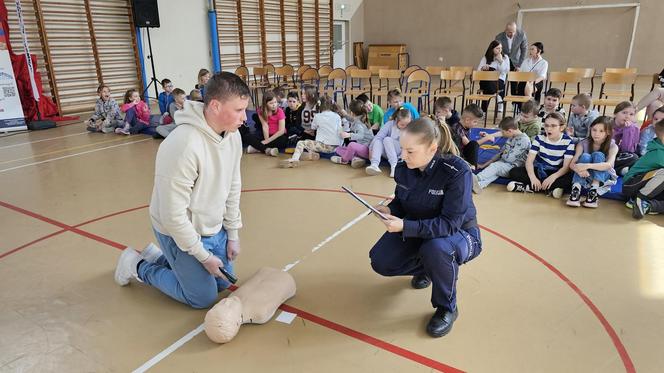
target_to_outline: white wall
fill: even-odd
[[[212,71],[212,63],[210,47],[209,23],[207,14],[208,8],[208,0],[189,0],[185,2],[177,0],[159,0],[158,3],[161,28],[150,29],[155,65],[156,78],[160,80],[166,78],[173,80],[174,86],[189,92],[197,82],[197,74],[200,68],[205,68]],[[145,70],[148,82],[152,75],[148,53],[148,42],[145,29],[141,29],[145,61]],[[151,87],[148,93],[150,97],[154,97],[154,89]]]

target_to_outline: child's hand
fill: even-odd
[[[557,179],[558,178],[553,175],[552,175],[548,177],[541,183],[541,185],[543,190],[548,190]]]
[[[348,116],[347,111],[345,109],[341,109],[340,112],[339,112],[342,117]]]
[[[347,132],[341,132],[341,137],[345,139],[352,137],[351,136],[351,134]]]
[[[590,175],[589,171],[585,170],[580,170],[582,171],[576,171],[576,172],[580,177],[585,178],[590,177]]]
[[[570,136],[574,136],[574,128],[572,127],[568,127],[566,130],[567,134]]]
[[[530,178],[531,185],[534,191],[539,191],[543,189],[542,186],[542,184],[539,179],[535,178]]]
[[[375,123],[377,124],[373,124],[371,127],[372,130],[378,130],[380,126],[378,125],[380,124]]]

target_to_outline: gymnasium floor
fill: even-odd
[[[363,209],[338,189],[346,184],[375,202],[392,193],[395,184],[386,176],[374,177],[328,161],[306,162],[298,169],[277,169],[277,159],[255,154],[243,156],[242,253],[235,267],[241,282],[263,266],[290,268],[299,289],[283,310],[299,314],[291,325],[273,321],[261,326],[245,325],[231,344],[215,345],[199,329],[206,311],[190,309],[137,282],[121,289],[112,281],[116,260],[125,246],[142,247],[153,240],[147,208],[152,188],[154,157],[160,142],[144,136],[125,137],[87,133],[80,122],[51,130],[0,137],[0,372],[122,372],[148,368],[156,372],[210,371],[239,372],[413,372],[433,370],[483,372],[661,372],[664,325],[664,217],[650,216],[635,222],[621,202],[601,200],[599,210],[573,209],[542,195],[507,193],[502,186],[492,186],[475,198],[483,233],[484,253],[461,269],[458,289],[460,316],[449,336],[431,340],[423,330],[433,311],[429,302],[430,290],[412,290],[408,278],[383,278],[371,271],[367,252],[385,229],[373,216],[362,218]],[[355,223],[312,253],[312,249],[351,222]]]

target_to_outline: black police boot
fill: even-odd
[[[452,328],[454,322],[458,316],[458,307],[453,313],[443,308],[439,307],[431,318],[427,326],[427,333],[432,337],[436,338],[444,336],[450,332]]]
[[[430,286],[431,282],[430,278],[426,275],[424,274],[420,274],[422,275],[417,275],[412,278],[411,282],[411,286],[415,289],[421,289],[426,288]]]

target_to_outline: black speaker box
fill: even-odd
[[[136,27],[145,27],[158,28],[160,27],[159,14],[158,9],[157,0],[132,0],[133,13],[134,21]]]

